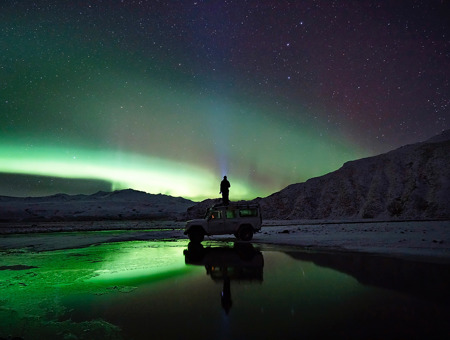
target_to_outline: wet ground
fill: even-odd
[[[26,235],[3,238],[0,263],[0,338],[45,339],[189,339],[200,338],[223,339],[241,339],[356,338],[386,339],[445,338],[450,334],[450,295],[448,291],[450,277],[449,264],[430,263],[353,253],[319,252],[300,248],[220,241],[207,241],[200,245],[189,244],[188,240],[170,237],[170,231],[165,233],[166,238],[155,240],[152,232],[147,238],[125,231],[96,232]]]

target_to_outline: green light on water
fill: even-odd
[[[20,335],[26,338],[53,338],[57,334],[76,334],[75,338],[117,338],[110,334],[118,335],[121,329],[103,320],[92,320],[80,323],[70,320],[67,315],[68,311],[64,301],[81,298],[85,304],[94,297],[113,294],[131,293],[143,286],[172,279],[185,277],[197,269],[185,265],[182,251],[187,242],[171,242],[169,246],[163,242],[141,242],[107,243],[85,248],[38,252],[30,252],[18,249],[1,254],[0,273],[0,337],[9,338],[10,335]],[[165,252],[160,248],[165,245]]]
[[[164,241],[157,247],[143,247],[135,248],[132,242],[126,244],[126,248],[122,248],[120,252],[110,252],[100,268],[94,271],[94,276],[86,281],[92,283],[113,283],[118,284],[123,283],[130,284],[157,281],[183,274],[191,268],[185,266],[184,259],[180,254],[180,249],[176,247],[164,247]]]

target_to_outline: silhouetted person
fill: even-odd
[[[222,182],[221,180],[220,188],[220,192],[222,195],[222,202],[224,205],[228,205],[229,203],[229,190],[230,184],[228,180],[227,181],[227,176],[224,176]]]

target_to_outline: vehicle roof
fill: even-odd
[[[255,208],[259,209],[260,207],[258,203],[231,203],[233,204],[225,205],[216,205],[209,208],[208,210],[220,210],[218,209],[225,210],[240,209],[251,208]]]

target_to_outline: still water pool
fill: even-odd
[[[201,246],[194,246],[186,240],[136,241],[107,243],[76,249],[35,252],[19,249],[2,252],[0,263],[0,338],[49,339],[278,339],[325,338],[382,339],[446,338],[450,333],[449,265],[417,262],[368,255],[315,252],[300,249],[224,242],[206,242]]]

